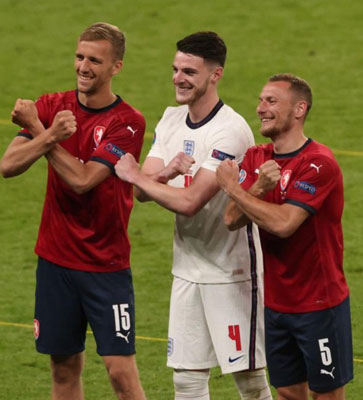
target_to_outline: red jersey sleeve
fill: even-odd
[[[256,147],[251,147],[253,148],[248,149],[240,165],[240,174],[239,183],[243,189],[247,191],[252,185],[256,180],[258,176],[258,173],[256,172],[256,168],[254,165],[254,159],[255,151]]]
[[[114,166],[123,154],[130,153],[135,157],[136,161],[139,161],[145,129],[145,122],[142,116],[138,117],[138,118],[128,122],[118,122],[113,125],[103,137],[99,145],[92,154],[89,161],[95,161],[103,163],[113,170]]]
[[[286,198],[285,202],[303,207],[308,211],[313,214],[320,209],[330,192],[335,188],[337,183],[341,178],[341,171],[336,161],[332,158],[324,156],[316,156],[304,159],[297,170],[294,174],[293,178],[286,191]]]

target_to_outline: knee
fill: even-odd
[[[134,393],[141,391],[141,386],[137,369],[134,357],[128,356],[108,356],[104,358],[106,367],[112,386],[117,394],[118,398],[125,399],[134,398]]]
[[[173,378],[175,393],[175,400],[181,399],[187,397],[195,399],[205,400],[209,400],[209,391],[208,387],[209,375],[209,370],[198,371],[186,370],[174,370]]]
[[[80,379],[82,373],[83,365],[83,353],[79,353],[74,355],[69,356],[65,356],[51,355],[51,364],[52,378],[55,383],[60,384],[67,384]]]
[[[266,373],[265,369],[260,369],[256,370],[246,371],[237,372],[233,373],[233,377],[240,394],[241,398],[245,400],[271,400],[272,398],[271,392],[266,378]]]

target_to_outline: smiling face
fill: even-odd
[[[79,92],[85,95],[93,95],[97,93],[104,93],[111,90],[111,80],[113,76],[118,73],[122,66],[122,60],[113,60],[112,46],[110,42],[105,40],[100,40],[98,41],[79,41],[76,52],[74,65],[77,76],[77,87]]]
[[[177,51],[173,64],[173,81],[176,91],[176,101],[180,104],[186,104],[190,106],[194,105],[206,96],[208,96],[210,90],[214,89],[214,84],[218,79],[215,73],[218,68],[222,70],[223,68],[212,63],[207,62],[201,57]]]
[[[259,103],[257,107],[257,113],[261,121],[261,125],[260,132],[263,136],[272,138],[275,137],[281,133],[284,133],[292,129],[296,121],[296,99],[293,92],[290,89],[291,84],[289,82],[281,81],[269,82],[263,88],[259,98]]]

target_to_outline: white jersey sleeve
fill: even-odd
[[[224,125],[219,127],[218,131],[208,137],[207,136],[206,144],[209,149],[208,156],[203,163],[201,167],[214,171],[216,170],[220,162],[226,159],[230,159],[234,160],[239,164],[248,148],[254,145],[255,142],[253,134],[249,126],[243,118],[234,112],[232,114],[227,108],[226,113],[231,115],[224,116],[227,120]]]

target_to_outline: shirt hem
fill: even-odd
[[[124,265],[116,265],[111,267],[109,266],[92,265],[88,264],[76,264],[62,260],[56,259],[58,258],[49,257],[49,254],[43,254],[41,251],[35,250],[35,253],[40,257],[52,263],[56,264],[61,267],[76,270],[91,272],[113,272],[123,270],[130,269],[130,264],[128,263]]]

